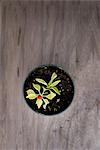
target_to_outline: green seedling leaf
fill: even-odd
[[[35,92],[31,89],[29,89],[26,91],[28,95],[31,94],[35,94]]]
[[[47,85],[47,83],[42,79],[36,78],[36,81],[42,84]]]
[[[51,79],[48,84],[49,86],[57,76],[58,75],[54,72],[51,77]]]
[[[26,99],[27,98],[29,98],[31,100],[35,99],[37,96],[37,94],[31,89],[30,89],[26,91],[27,93]]]
[[[33,87],[40,92],[40,85],[36,84],[33,83]]]
[[[51,77],[52,82],[57,76],[58,75],[54,72]]]
[[[51,89],[57,93],[59,96],[60,94],[60,92],[57,87],[52,87]]]
[[[62,81],[60,80],[58,80],[56,81],[51,84],[50,83],[50,87],[54,87]]]
[[[45,97],[49,99],[50,100],[51,100],[57,95],[54,93],[50,90],[49,89],[50,92],[51,93],[46,96]]]
[[[47,90],[45,93],[44,91],[44,95],[45,95],[49,94]]]
[[[28,98],[31,100],[35,99],[37,96],[36,94],[29,94],[29,95],[25,97]]]

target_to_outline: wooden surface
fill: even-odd
[[[8,1],[0,3],[0,150],[100,150],[100,2],[53,2],[9,2]],[[75,88],[75,94],[73,102],[69,108],[61,114],[49,117],[47,116],[37,114],[31,110],[25,102],[23,96],[23,82],[30,71],[41,64],[55,64],[64,68],[71,76],[74,82]]]

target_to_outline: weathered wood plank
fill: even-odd
[[[96,150],[100,150],[100,141],[99,143],[100,135],[100,89],[100,41],[100,2],[30,2],[3,2],[0,8],[0,41],[1,45],[0,50],[0,150],[7,150],[53,150]],[[34,113],[26,104],[23,97],[23,83],[28,73],[35,67],[42,64],[52,64],[50,63],[63,67],[66,71],[70,73],[75,85],[75,92],[74,101],[68,109],[59,115],[48,117]]]

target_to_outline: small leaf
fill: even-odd
[[[43,99],[43,100],[45,104],[44,103],[43,107],[45,110],[48,103],[49,105],[49,101],[47,99]]]
[[[61,80],[58,80],[54,82],[49,86],[52,87],[53,87],[57,85],[57,84],[61,82]]]
[[[51,100],[57,95],[54,93],[50,90],[49,89],[50,92],[51,93],[46,96],[45,97],[49,99],[50,100]]]
[[[33,87],[40,92],[40,85],[36,84],[33,83]]]
[[[37,107],[38,105],[38,110],[40,108],[43,102],[41,99],[37,99],[36,101]]]
[[[29,94],[35,94],[35,92],[31,89],[30,89],[26,91],[28,95]]]
[[[58,75],[54,72],[51,77],[51,79],[48,84],[49,86],[57,76]]]
[[[45,85],[47,85],[47,83],[42,79],[36,78],[36,81]]]
[[[55,91],[59,96],[60,94],[60,92],[57,87],[52,87],[51,89]]]
[[[25,97],[28,98],[31,100],[35,99],[37,96],[36,94],[29,94],[29,95]]]
[[[57,76],[58,75],[54,72],[51,77],[51,80],[54,80]]]
[[[25,97],[28,98],[31,100],[36,98],[37,96],[37,94],[31,89],[30,89],[26,91],[28,95]]]
[[[44,92],[44,96],[45,95],[49,94],[49,91],[45,91],[47,92]]]

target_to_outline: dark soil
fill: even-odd
[[[24,86],[24,96],[27,103],[33,110],[39,113],[41,113],[47,115],[52,115],[57,114],[65,110],[71,103],[73,99],[74,93],[74,86],[72,81],[69,75],[63,70],[62,69],[55,66],[49,65],[51,66],[41,66],[32,71],[28,76],[25,81]],[[32,84],[34,79],[36,78],[40,78],[45,80],[48,83],[50,80],[51,76],[54,71],[57,75],[57,79],[60,79],[61,81],[57,86],[58,89],[61,90],[61,95],[59,95],[57,94],[55,98],[52,100],[50,102],[47,106],[45,110],[42,106],[39,110],[38,108],[36,104],[35,105],[36,100],[31,100],[26,98],[27,94],[26,91],[31,88],[31,89],[33,88]]]

